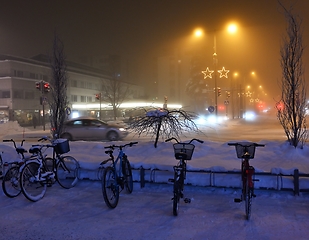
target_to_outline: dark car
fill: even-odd
[[[72,119],[64,123],[66,124],[63,132],[60,137],[65,138],[72,141],[77,140],[91,140],[98,141],[105,140],[114,141],[121,140],[129,134],[125,127],[118,124],[113,124],[102,121],[94,118],[86,117],[81,117],[79,118]]]

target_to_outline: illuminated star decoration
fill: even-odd
[[[215,71],[209,70],[208,66],[205,71],[202,71],[202,72],[204,75],[204,79],[208,78],[206,77],[212,78],[212,73]]]
[[[228,75],[229,70],[225,70],[224,66],[222,69],[223,70],[218,70],[218,71],[220,74],[220,78],[224,77],[227,78],[228,78],[227,73]]]

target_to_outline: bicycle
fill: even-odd
[[[251,142],[237,142],[235,143],[228,143],[229,146],[235,146],[236,152],[238,158],[242,159],[241,166],[242,191],[242,193],[241,198],[236,198],[235,197],[234,202],[240,202],[245,201],[245,205],[246,219],[249,220],[251,215],[252,199],[252,198],[257,196],[254,193],[254,182],[259,180],[255,178],[255,171],[254,167],[250,165],[249,160],[254,158],[255,152],[255,148],[258,147],[262,147],[266,146],[263,144],[259,144]]]
[[[3,173],[2,188],[5,195],[11,198],[17,197],[21,192],[21,189],[19,181],[20,175],[20,169],[26,161],[30,160],[32,158],[28,157],[25,157],[24,153],[27,153],[27,150],[23,148],[23,144],[25,140],[21,140],[21,144],[18,148],[16,145],[16,142],[12,139],[8,140],[3,140],[3,142],[13,142],[14,147],[16,151],[20,158],[20,160],[13,161],[8,163],[9,162],[4,163],[3,169]],[[4,167],[7,169],[4,174]]]
[[[133,182],[132,171],[130,163],[127,156],[124,151],[124,148],[128,146],[131,147],[134,145],[138,144],[138,142],[132,142],[122,145],[113,145],[105,147],[105,149],[110,149],[104,152],[109,155],[109,159],[102,161],[100,165],[102,166],[110,161],[111,165],[105,168],[103,172],[102,181],[102,191],[104,200],[107,206],[112,209],[116,207],[118,203],[119,199],[119,195],[121,191],[125,188],[127,193],[132,193],[133,189]],[[113,153],[116,148],[120,150],[116,159],[116,161]]]
[[[20,173],[20,181],[21,189],[25,197],[29,200],[35,202],[43,198],[46,192],[48,186],[52,186],[56,181],[64,188],[71,188],[76,184],[78,179],[78,175],[79,165],[76,159],[70,156],[63,156],[61,155],[70,151],[68,140],[64,139],[49,140],[53,144],[42,145],[33,145],[28,151],[34,155],[32,156],[37,156],[37,159],[31,160],[26,162],[22,169]],[[53,158],[49,158],[43,155],[46,149],[51,147],[53,148]],[[48,140],[50,139],[44,137],[38,141]]]
[[[173,179],[169,179],[169,182],[173,182],[173,215],[177,217],[179,210],[179,204],[180,198],[184,198],[185,203],[190,203],[192,199],[186,198],[185,199],[183,194],[184,188],[184,182],[186,178],[186,161],[191,159],[194,151],[195,145],[191,143],[194,141],[199,141],[197,142],[203,143],[203,141],[195,138],[191,139],[188,143],[180,142],[175,138],[173,137],[166,140],[164,141],[167,142],[173,140],[177,141],[173,145],[175,157],[175,159],[179,160],[178,164],[174,166],[173,165],[174,173],[174,177]]]

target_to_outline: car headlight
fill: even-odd
[[[119,131],[126,131],[125,128],[119,128]]]

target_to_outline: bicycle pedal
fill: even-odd
[[[174,182],[174,180],[175,179],[172,178],[168,179],[168,182]]]
[[[234,202],[238,202],[236,203],[242,202],[242,199],[238,198],[234,198]]]
[[[191,203],[191,199],[189,198],[185,198],[184,201],[186,203]]]

